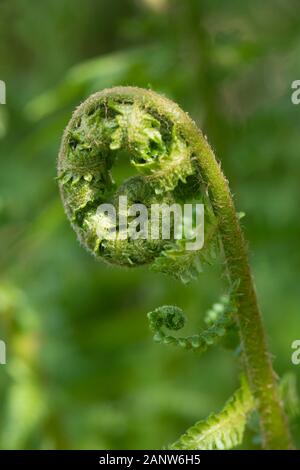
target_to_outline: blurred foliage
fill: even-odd
[[[300,3],[296,0],[254,0],[218,2],[214,0],[88,0],[84,2],[77,0],[0,0],[0,73],[7,86],[7,105],[0,107],[0,338],[7,343],[7,365],[0,367],[0,448],[66,448],[70,449],[159,448],[176,440],[185,429],[212,411],[218,411],[238,384],[236,360],[231,353],[218,348],[202,357],[153,343],[144,314],[161,304],[177,304],[188,313],[191,332],[204,326],[204,312],[219,296],[221,291],[220,266],[213,266],[201,274],[199,281],[186,286],[145,269],[123,271],[96,263],[79,245],[64,215],[55,180],[56,160],[61,136],[73,108],[93,91],[119,84],[149,87],[172,98],[194,117],[215,149],[233,189],[238,210],[247,213],[243,221],[251,249],[251,258],[276,370],[294,372],[299,378],[300,368],[291,364],[291,342],[300,337],[299,311],[300,225],[299,217],[300,191],[299,126],[300,108],[291,104],[291,82],[299,77],[300,33]],[[249,431],[244,447],[256,448],[255,432]],[[293,434],[300,447],[300,422],[293,423]]]

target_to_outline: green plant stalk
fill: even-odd
[[[226,260],[226,265],[231,282],[240,281],[235,294],[235,300],[237,307],[236,321],[238,325],[246,371],[251,388],[257,403],[257,408],[259,413],[264,449],[292,449],[292,444],[288,427],[287,420],[279,394],[276,376],[273,370],[269,352],[267,346],[262,318],[249,265],[246,244],[227,181],[210,147],[206,145],[202,156],[198,157],[203,176],[206,180],[209,189],[210,197],[214,210],[219,219],[219,228]]]
[[[181,117],[185,122],[184,128],[190,139],[190,144],[194,146],[202,177],[206,183],[213,208],[218,220],[220,234],[224,251],[227,269],[231,284],[238,282],[238,286],[235,292],[235,301],[237,308],[236,318],[243,352],[244,363],[250,386],[257,403],[257,408],[259,415],[264,449],[292,449],[293,447],[283,406],[279,394],[276,376],[273,369],[267,345],[261,313],[259,307],[249,264],[246,244],[235,207],[228,183],[210,146],[197,127],[185,113],[185,118]]]
[[[89,119],[101,102],[106,110],[110,99],[115,101],[116,105],[132,106],[130,114],[119,114],[116,122],[122,132],[117,131],[109,135],[110,151],[121,146],[120,136],[126,135],[128,140],[133,139],[133,144],[129,140],[129,152],[137,152],[147,159],[149,154],[144,154],[145,133],[144,128],[149,122],[148,110],[155,110],[155,115],[163,121],[171,122],[181,145],[179,153],[175,153],[175,163],[167,159],[151,161],[157,166],[154,175],[160,192],[166,184],[172,191],[180,176],[185,178],[191,171],[191,159],[197,164],[217,220],[231,286],[238,285],[234,290],[234,302],[237,309],[235,316],[239,331],[246,372],[260,418],[263,447],[267,449],[291,449],[292,445],[287,422],[266,342],[263,324],[249,265],[246,245],[227,180],[224,176],[212,150],[207,141],[191,118],[173,102],[151,91],[132,87],[115,87],[92,95],[77,109],[65,131],[61,147],[58,165],[60,188],[66,211],[81,242],[97,257],[119,265],[129,266],[152,263],[154,254],[160,256],[159,252],[146,244],[137,244],[132,246],[121,244],[106,245],[104,253],[99,250],[99,241],[91,228],[90,214],[99,204],[96,191],[99,178],[92,151],[94,146],[99,154],[98,164],[106,166],[107,160],[101,161],[101,150],[102,140],[98,138],[99,122],[91,122],[92,128],[86,135],[86,122],[81,130],[81,120]],[[139,180],[129,179],[126,184],[129,191],[140,198]],[[142,179],[141,188],[146,188],[152,180],[152,174]],[[80,152],[72,149],[75,140],[82,146]],[[103,184],[108,178],[108,174],[99,169]],[[110,127],[102,129],[102,139],[111,132]],[[153,133],[153,126],[147,130]],[[130,127],[128,132],[126,126]]]
[[[243,347],[245,366],[250,384],[258,404],[264,447],[272,449],[291,448],[291,442],[286,419],[278,393],[276,376],[273,370],[267,347],[263,324],[249,265],[247,249],[244,237],[236,212],[228,184],[221,170],[209,145],[207,145],[205,151],[207,159],[199,157],[200,166],[209,186],[211,201],[215,211],[220,218],[220,232],[226,259],[227,268],[231,281],[240,280],[239,286],[236,297],[238,312],[236,318],[238,324],[241,342]],[[199,69],[199,80],[204,80],[202,70],[210,70],[209,58],[205,52],[209,47],[205,31],[198,17],[199,6],[197,2],[189,2],[187,6],[189,19],[188,25],[194,24],[195,43],[203,45],[197,51],[197,58],[202,57]],[[214,101],[215,93],[210,93],[213,79],[210,75],[210,81],[200,88],[206,91],[200,99],[210,101],[207,110],[210,130],[212,127],[217,135],[216,116],[218,109]]]

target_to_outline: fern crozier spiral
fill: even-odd
[[[103,223],[103,229],[105,233],[105,220],[99,220],[97,209],[100,204],[111,202],[118,209],[120,196],[126,196],[129,204],[142,204],[149,208],[153,204],[182,204],[195,201],[205,203],[205,234],[214,233],[215,220],[202,179],[197,157],[205,141],[190,118],[173,102],[151,91],[130,87],[117,87],[94,94],[77,108],[64,133],[58,160],[58,176],[60,189],[66,212],[81,243],[99,259],[114,264],[129,267],[150,264],[153,269],[164,272],[185,280],[195,277],[201,266],[201,262],[208,256],[214,245],[214,237],[210,236],[203,249],[187,252],[184,240],[174,240],[174,232],[169,240],[147,238],[133,240],[133,238],[109,240],[99,233],[99,224]],[[123,181],[116,183],[114,177],[117,167],[126,164],[133,174]],[[116,225],[117,232],[121,229]]]

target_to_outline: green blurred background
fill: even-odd
[[[300,376],[300,367],[291,363],[291,342],[300,338],[299,301],[300,170],[299,135],[300,107],[291,104],[291,83],[300,77],[300,3],[296,0],[234,1],[194,0],[0,0],[0,78],[7,84],[7,104],[0,106],[0,337],[7,345],[7,365],[0,366],[0,448],[5,449],[111,449],[160,448],[173,441],[189,426],[212,411],[219,410],[238,384],[239,369],[234,354],[219,347],[202,356],[153,344],[145,313],[164,303],[178,304],[189,316],[188,332],[202,327],[204,312],[223,290],[219,265],[207,268],[197,282],[185,285],[144,268],[126,271],[101,265],[80,247],[63,211],[55,179],[57,154],[62,133],[74,107],[94,91],[119,84],[149,87],[177,101],[197,122],[209,139],[231,184],[238,210],[247,212],[243,222],[250,246],[250,255],[276,370],[281,374],[289,370]],[[300,420],[293,423],[293,434],[300,447]],[[248,432],[244,446],[256,448],[254,433]]]

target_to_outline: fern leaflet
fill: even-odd
[[[254,399],[249,388],[247,381],[243,377],[241,386],[227,402],[222,411],[218,414],[211,414],[207,419],[198,422],[190,428],[174,443],[169,448],[175,450],[185,449],[186,450],[227,450],[240,445],[242,441],[248,415],[254,408]]]

